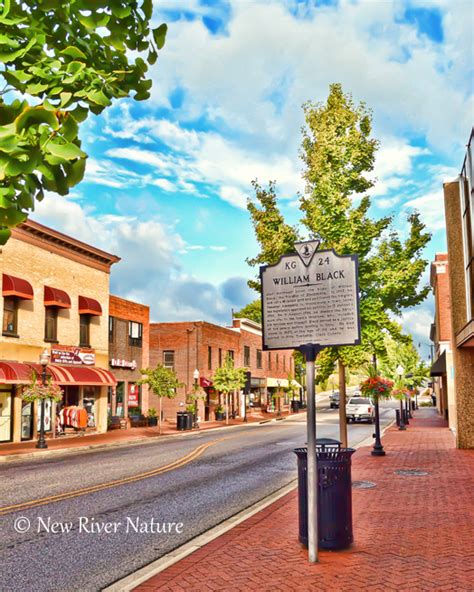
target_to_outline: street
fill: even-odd
[[[11,464],[0,468],[2,488],[0,515],[1,541],[0,589],[11,591],[94,591],[99,590],[165,554],[282,487],[296,478],[296,458],[292,450],[306,443],[306,414],[298,414],[281,421],[164,439],[154,442],[121,448]],[[327,396],[318,400],[318,437],[338,438],[338,410],[330,410]],[[368,424],[348,425],[350,444],[355,445],[372,435],[375,426]],[[381,407],[381,428],[394,419],[394,402]]]

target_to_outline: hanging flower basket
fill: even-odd
[[[404,400],[409,392],[409,390],[405,388],[396,388],[392,390],[391,395],[394,398],[398,400]]]
[[[385,398],[389,398],[391,394],[394,383],[390,380],[379,376],[374,376],[368,378],[360,384],[360,390],[363,395],[370,398],[374,399]]]
[[[33,403],[34,401],[49,400],[56,402],[60,402],[63,397],[63,390],[57,385],[53,385],[51,378],[49,378],[45,385],[39,383],[36,376],[33,376],[31,384],[23,388],[22,395],[22,399],[27,403]]]

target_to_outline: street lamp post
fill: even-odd
[[[194,371],[193,375],[194,381],[194,396],[195,398],[194,403],[193,424],[193,428],[197,429],[199,428],[198,419],[198,400],[197,398],[198,382],[200,374],[198,369],[196,368]]]
[[[379,406],[379,402],[378,397],[375,397],[374,403],[375,413],[375,441],[373,446],[373,450],[371,451],[371,455],[376,456],[383,456],[386,454],[383,448],[380,437],[380,423]],[[377,370],[376,362],[377,364],[376,354],[373,354],[373,361],[374,369]],[[340,405],[345,404],[345,400],[343,403],[340,399],[339,403]]]
[[[280,380],[277,380],[277,417],[280,417],[281,415],[281,399],[280,394],[281,396],[280,385]]]
[[[406,427],[404,419],[403,399],[400,399],[400,419],[399,430],[402,431],[406,430]],[[405,371],[403,367],[400,364],[396,369],[396,371],[400,381],[401,382],[403,376]]]
[[[43,398],[41,399],[40,422],[40,432],[38,441],[35,447],[39,449],[44,449],[48,448],[45,438],[45,399]],[[46,369],[48,365],[50,357],[48,352],[45,348],[40,355],[40,363],[42,367],[41,379],[43,387],[45,387],[47,383],[47,378]]]

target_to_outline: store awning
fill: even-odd
[[[302,385],[297,381],[293,379],[292,381],[292,385],[297,387],[298,388],[302,388]]]
[[[71,308],[71,301],[69,295],[64,291],[54,287],[44,286],[44,306],[56,306],[62,308]]]
[[[111,372],[105,369],[93,367],[87,367],[63,366],[50,363],[47,367],[47,376],[51,378],[53,383],[62,386],[72,385],[85,386],[114,386],[118,383]],[[30,384],[35,374],[40,377],[43,369],[41,364],[4,361],[0,361],[0,384]]]
[[[275,378],[267,377],[267,387],[274,388],[287,388],[288,386],[288,380],[286,379],[279,379]]]
[[[34,373],[34,369],[30,365],[23,363],[11,361],[0,361],[0,383],[5,384],[31,384]]]
[[[78,300],[79,314],[88,314],[96,316],[102,316],[102,309],[100,303],[94,299],[86,297],[79,295]]]
[[[53,377],[53,382],[59,385],[100,386],[107,385],[114,386],[118,383],[110,371],[96,367],[70,366],[51,364],[48,367]]]
[[[446,374],[446,356],[445,352],[443,352],[434,363],[431,368],[430,375],[431,376],[442,376],[442,375]]]
[[[26,280],[9,275],[3,273],[2,286],[2,292],[3,296],[12,296],[23,299],[30,300],[34,297],[33,289],[30,283]]]
[[[200,386],[204,388],[209,388],[213,386],[213,381],[209,379],[202,377],[200,377]]]

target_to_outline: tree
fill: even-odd
[[[374,221],[369,215],[370,199],[366,192],[375,184],[369,175],[373,169],[378,142],[371,137],[371,114],[364,104],[354,105],[351,96],[344,93],[340,84],[331,84],[327,103],[307,103],[303,106],[306,124],[303,130],[301,156],[305,166],[303,173],[306,184],[304,195],[300,196],[301,223],[309,237],[321,240],[319,249],[333,249],[340,255],[355,253],[359,255],[359,279],[362,344],[355,347],[326,348],[318,357],[318,380],[324,380],[332,373],[335,361],[339,363],[340,387],[340,401],[345,402],[345,368],[358,366],[368,360],[371,354],[382,355],[385,350],[384,334],[388,333],[398,340],[403,339],[400,327],[393,318],[405,308],[422,302],[429,292],[429,286],[417,287],[427,262],[420,256],[430,237],[416,212],[408,216],[408,237],[403,241],[391,227],[392,220],[388,216]],[[255,200],[248,200],[248,207],[261,250],[258,256],[247,261],[251,265],[276,263],[280,256],[293,251],[299,229],[287,225],[277,206],[275,182],[271,182],[266,190],[254,181]],[[340,404],[340,430],[343,443],[347,442],[345,404]],[[267,221],[269,225],[281,229],[284,239],[266,229]],[[248,285],[259,288],[259,282],[251,281]]]
[[[161,435],[162,417],[162,398],[164,397],[170,399],[176,398],[177,393],[176,389],[184,385],[178,379],[174,371],[159,364],[154,368],[148,368],[140,369],[140,372],[144,377],[138,381],[138,384],[147,384],[151,390],[159,399],[159,412],[158,416],[159,428],[159,432]]]
[[[261,303],[260,299],[256,299],[244,307],[239,311],[233,314],[235,318],[246,318],[260,324],[262,323],[262,318]]]
[[[400,365],[404,371],[402,379],[405,386],[411,389],[420,387],[429,377],[429,368],[421,358],[418,351],[414,345],[411,337],[408,338],[406,342],[398,342],[386,335],[385,340],[386,354],[380,361],[381,372],[393,380],[400,380],[397,369]]]
[[[234,362],[231,356],[227,355],[222,366],[216,369],[212,379],[215,388],[220,392],[224,393],[225,399],[226,423],[228,423],[228,399],[229,393],[240,390],[245,386],[246,378],[246,368],[234,368]]]
[[[146,77],[148,66],[155,63],[159,50],[163,47],[167,30],[166,23],[151,30],[152,0],[38,0],[31,2],[16,0],[0,0],[0,60],[3,65],[1,74],[6,84],[0,94],[0,245],[8,240],[11,228],[23,222],[34,208],[35,200],[42,200],[46,190],[64,195],[83,178],[87,156],[81,148],[79,125],[92,113],[99,114],[116,99],[132,96],[137,101],[148,99],[152,81]],[[29,99],[17,98],[19,93]]]

